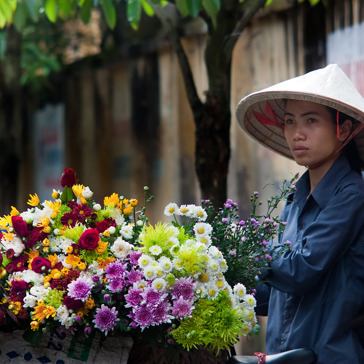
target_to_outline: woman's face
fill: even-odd
[[[335,152],[340,147],[342,142],[337,138],[336,127],[333,122],[332,117],[327,107],[313,102],[297,100],[287,100],[285,110],[285,121],[284,134],[295,161],[300,165],[311,167],[323,161]],[[334,160],[328,160],[328,163],[332,164]]]

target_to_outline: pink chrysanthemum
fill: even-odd
[[[126,304],[125,307],[137,307],[142,299],[142,290],[138,288],[130,288],[128,292],[129,293],[125,295]]]
[[[123,290],[125,286],[125,280],[122,278],[113,279],[109,280],[108,284],[108,288],[112,293],[116,293],[118,290],[119,292]]]
[[[127,274],[127,278],[131,284],[132,284],[139,281],[143,278],[143,274],[142,272],[137,270],[131,269],[129,273]]]
[[[174,302],[174,306],[172,310],[173,317],[174,316],[178,318],[181,319],[185,317],[190,316],[194,308],[194,307],[190,302],[183,299],[182,296],[179,299]]]
[[[170,323],[172,318],[174,317],[170,315],[171,305],[167,300],[163,300],[156,304],[152,310],[153,314],[153,318],[154,324],[158,325],[164,323]]]
[[[153,314],[151,309],[152,308],[147,305],[143,305],[138,307],[134,310],[134,321],[140,326],[142,330],[148,327],[153,324],[154,320],[153,319]]]
[[[133,251],[129,254],[128,258],[129,258],[132,265],[137,266],[138,264],[138,259],[141,257],[142,253],[134,251]]]
[[[88,298],[91,292],[93,285],[92,279],[84,277],[80,277],[75,280],[74,280],[69,284],[67,289],[70,297],[81,300],[82,301],[86,301]]]
[[[183,277],[175,281],[173,288],[172,296],[174,299],[178,299],[182,296],[184,300],[188,301],[193,299],[195,295],[194,293],[195,283],[191,277],[187,278]]]
[[[111,263],[105,268],[106,276],[109,279],[121,278],[126,270],[126,264],[119,260]]]
[[[101,308],[96,308],[96,313],[92,322],[96,325],[94,326],[99,329],[107,335],[109,331],[111,331],[116,325],[119,320],[120,322],[120,320],[117,316],[117,311],[115,307],[111,309],[103,304],[102,303]]]
[[[159,302],[161,300],[163,293],[160,292],[155,290],[150,287],[147,287],[142,294],[142,297],[146,300],[148,304],[155,304]]]

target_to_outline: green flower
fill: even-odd
[[[51,289],[45,296],[44,300],[46,304],[53,306],[56,310],[57,309],[63,304],[63,296],[65,292],[64,290]]]

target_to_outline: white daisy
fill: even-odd
[[[171,216],[175,214],[179,211],[178,205],[175,203],[170,203],[165,207],[164,212],[164,214],[167,216]]]
[[[248,307],[254,308],[256,305],[256,300],[254,296],[250,294],[246,294],[243,298],[244,302],[246,303]]]
[[[210,235],[212,231],[212,227],[210,224],[202,222],[199,222],[195,224],[193,229],[196,235],[201,235],[205,236],[206,235]]]
[[[167,284],[167,282],[162,278],[157,278],[153,280],[152,284],[152,288],[158,291],[162,291],[166,288]]]
[[[149,251],[152,255],[157,256],[161,254],[162,253],[162,249],[161,247],[157,245],[154,245],[149,248]]]
[[[205,221],[207,218],[207,214],[205,210],[200,206],[195,206],[194,211],[194,216],[200,221]]]
[[[234,286],[233,290],[234,294],[238,296],[239,298],[243,299],[243,298],[246,294],[246,288],[242,283],[238,283]]]

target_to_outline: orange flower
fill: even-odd
[[[53,306],[47,305],[44,304],[44,301],[39,301],[37,305],[34,309],[34,311],[32,314],[32,318],[40,323],[41,322],[46,318],[53,317],[56,315],[56,310]]]
[[[111,205],[114,206],[118,206],[119,202],[119,196],[115,193],[114,193],[109,197],[105,197],[104,200],[104,205],[107,206]]]
[[[79,263],[81,260],[78,256],[71,254],[66,257],[65,261],[67,264],[71,264],[73,268],[77,267]]]

